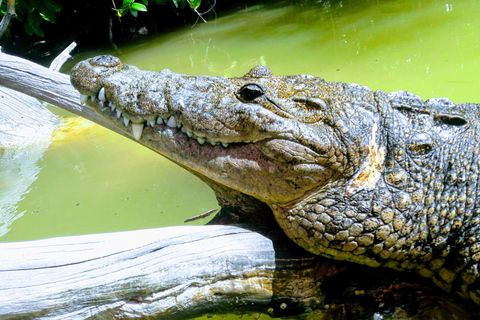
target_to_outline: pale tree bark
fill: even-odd
[[[480,308],[468,302],[449,296],[433,285],[430,280],[411,274],[373,268],[317,257],[301,249],[285,236],[277,227],[272,225],[269,229],[252,226],[221,226],[175,227],[95,235],[76,236],[14,243],[0,243],[0,319],[186,319],[204,315],[233,313],[257,315],[264,313],[279,317],[321,319],[476,319]],[[118,132],[115,128],[87,107],[79,104],[79,95],[70,84],[68,77],[16,57],[0,54],[0,84],[66,109]]]
[[[0,38],[1,38],[8,27],[9,23],[12,18],[16,17],[15,8],[15,0],[7,0],[7,8],[6,12],[4,16],[0,22]],[[1,4],[2,0],[1,2],[0,0],[0,6]]]

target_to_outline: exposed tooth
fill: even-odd
[[[168,127],[175,128],[176,126],[176,122],[174,117],[172,115],[168,120],[167,125]]]
[[[81,104],[85,104],[88,99],[88,95],[82,94],[80,94],[80,102]]]
[[[162,118],[160,117],[158,117],[156,121],[157,124],[163,124],[164,122]]]
[[[186,133],[187,132],[184,126],[183,128],[182,126],[181,131],[181,132]]]
[[[187,136],[190,138],[191,138],[193,134],[191,132],[187,131],[186,132]]]
[[[216,142],[210,141],[210,143],[212,146],[216,146],[218,144]]]
[[[92,102],[95,101],[95,96],[89,96]]]
[[[122,112],[118,109],[116,109],[116,113],[118,120],[122,114]]]
[[[200,144],[204,144],[205,143],[205,139],[199,138],[197,138],[197,140]]]
[[[225,148],[227,148],[229,144],[227,143],[222,143],[222,146]]]
[[[153,121],[147,121],[147,124],[152,127],[155,125],[155,120],[151,120]]]
[[[135,139],[138,140],[141,138],[144,126],[144,124],[138,124],[132,123],[132,132]]]
[[[124,116],[124,125],[127,126],[128,126],[128,125],[130,121],[130,119]]]
[[[179,121],[176,126],[177,126],[178,130],[179,129],[183,126],[182,125]]]
[[[98,95],[99,100],[103,102],[107,101],[106,100],[105,94],[105,90],[104,87],[102,87],[99,92]]]
[[[114,103],[110,102],[109,101],[109,105],[110,107],[112,112],[116,109],[116,105]]]

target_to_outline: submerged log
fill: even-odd
[[[305,251],[286,238],[281,230],[252,230],[253,227],[217,226],[188,227],[184,226],[106,234],[77,236],[13,243],[0,243],[0,319],[83,319],[142,318],[185,319],[214,314],[268,314],[278,317],[322,319],[475,319],[479,312],[478,306],[452,298],[433,285],[431,281],[412,274],[372,268],[318,257]],[[0,53],[0,85],[12,88],[78,114],[117,132],[115,128],[87,107],[79,105],[79,94],[71,87],[68,77],[21,59]]]

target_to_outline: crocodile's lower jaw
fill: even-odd
[[[204,137],[198,137],[193,133],[185,128],[180,121],[173,116],[163,118],[159,115],[156,120],[141,122],[143,123],[134,123],[119,109],[111,102],[106,100],[103,87],[98,96],[98,97],[81,94],[80,99],[81,104],[86,104],[93,108],[118,126],[123,127],[138,141],[142,138],[145,128],[148,127],[156,128],[157,125],[161,125],[158,129],[162,131],[167,127],[174,129],[176,128],[189,138],[197,141],[201,145],[208,143],[214,146],[221,145],[225,148],[229,147],[229,143],[218,141],[211,141]]]

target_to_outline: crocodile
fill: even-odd
[[[415,94],[404,91],[389,92],[374,91],[362,85],[328,81],[310,75],[276,76],[266,66],[257,66],[241,77],[197,76],[178,74],[166,69],[160,72],[146,71],[124,64],[116,57],[103,55],[80,62],[71,70],[71,83],[81,94],[81,100],[117,126],[133,139],[189,170],[213,188],[222,209],[237,210],[252,216],[261,216],[261,212],[270,212],[288,237],[310,252],[330,258],[371,266],[414,272],[432,279],[441,289],[480,304],[479,262],[480,258],[480,209],[476,201],[479,193],[479,108],[477,104],[456,104],[446,98],[433,98],[425,101]]]

